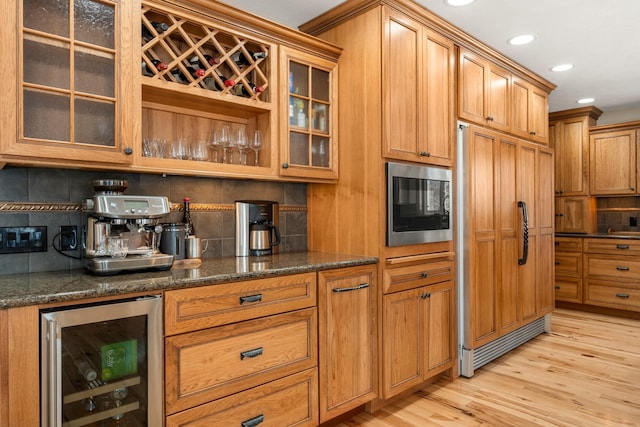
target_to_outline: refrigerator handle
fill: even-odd
[[[47,319],[46,323],[47,327],[46,336],[48,341],[47,356],[47,360],[48,364],[47,369],[48,376],[47,380],[48,400],[48,418],[49,426],[61,425],[62,421],[61,414],[58,409],[61,401],[61,379],[62,373],[58,366],[61,361],[61,343],[58,334],[58,322],[54,319]]]
[[[523,239],[522,258],[518,258],[518,265],[525,265],[527,261],[528,255],[528,213],[526,203],[523,201],[518,201],[518,207],[522,209],[523,227]]]

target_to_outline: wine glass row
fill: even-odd
[[[260,160],[259,153],[263,146],[262,132],[256,129],[252,134],[248,134],[244,126],[234,127],[224,124],[217,127],[211,134],[209,139],[190,140],[185,137],[179,137],[169,143],[164,138],[145,138],[143,142],[143,157],[168,158],[179,160],[186,160],[205,161],[217,163],[259,166]]]
[[[142,74],[148,77],[213,91],[269,102],[269,45],[244,38],[213,28],[209,25],[192,22],[172,13],[143,8],[142,23]]]

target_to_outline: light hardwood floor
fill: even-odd
[[[541,335],[509,353],[479,369],[471,379],[443,380],[385,407],[372,415],[363,413],[337,426],[348,427],[487,426],[578,426],[582,427],[627,426],[640,426],[640,321],[561,309],[557,309],[552,316],[552,333]]]

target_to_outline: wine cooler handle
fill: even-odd
[[[528,256],[528,213],[526,203],[523,201],[518,201],[518,207],[522,209],[523,223],[523,241],[522,258],[518,258],[518,265],[522,265],[526,264]]]
[[[61,382],[62,370],[59,364],[61,364],[61,345],[58,336],[58,322],[52,319],[47,319],[48,361],[48,388],[49,412],[49,426],[55,426],[62,425],[62,415],[60,411],[62,407],[61,391]]]

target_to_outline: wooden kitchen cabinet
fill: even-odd
[[[640,311],[640,262],[637,257],[640,253],[640,241],[633,239],[607,239],[585,238],[583,247],[584,255],[584,292],[583,303],[590,305],[633,311]]]
[[[583,238],[579,237],[555,237],[555,300],[560,301],[582,303],[583,279],[583,257],[582,248]]]
[[[219,403],[212,403],[244,391],[265,385],[259,390],[269,390],[279,394],[280,386],[267,384],[310,369],[317,372],[318,350],[318,328],[316,303],[316,281],[315,272],[297,275],[260,279],[165,292],[166,337],[165,342],[165,405],[168,424],[173,417],[178,425],[199,419],[202,413],[198,408],[205,408],[212,420],[224,420],[223,414],[216,414],[229,406],[224,400]],[[295,398],[308,403],[317,395],[317,389],[307,385],[298,390]],[[282,402],[287,396],[280,395],[263,398],[266,412],[274,400]],[[314,411],[309,418],[294,416],[310,423],[317,422],[317,402],[308,407]],[[253,396],[263,396],[261,392],[247,392]],[[303,383],[309,384],[317,382],[306,379]],[[243,421],[252,417],[246,412]],[[260,411],[258,407],[252,406],[251,411]],[[230,402],[238,403],[233,397]]]
[[[634,128],[608,130],[604,127],[600,127],[599,130],[592,129],[590,136],[590,195],[630,195],[638,193],[637,174],[637,138],[638,130]],[[636,124],[640,126],[640,121]]]
[[[448,166],[453,166],[454,71],[455,59],[453,42],[431,30],[404,14],[389,8],[384,8],[383,25],[383,73],[389,76],[396,76],[384,86],[383,116],[385,125],[384,144],[384,157],[402,160]]]
[[[555,231],[561,233],[594,233],[597,229],[597,221],[596,198],[587,196],[567,197],[561,197],[555,196]]]
[[[389,294],[383,296],[383,313],[384,319],[382,335],[383,345],[382,358],[383,386],[383,398],[388,399],[404,391],[417,386],[429,378],[452,367],[456,358],[454,337],[455,305],[453,281],[447,281],[439,283]],[[396,269],[398,274],[402,274],[402,269]]]
[[[458,115],[461,119],[487,126],[494,129],[509,132],[510,128],[511,100],[511,73],[492,64],[471,51],[464,49],[460,49],[458,64]]]
[[[603,112],[597,108],[592,106],[556,112],[549,114],[549,131],[550,145],[555,151],[555,196],[589,196],[589,126],[595,126],[597,120]]]
[[[140,3],[136,0],[71,2],[71,7],[63,7],[53,0],[7,0],[0,5],[0,14],[5,20],[0,29],[5,55],[0,73],[0,86],[5,106],[0,112],[0,119],[4,124],[0,128],[0,161],[73,167],[83,165],[128,168],[133,160],[132,154],[140,145],[138,124],[140,101],[136,89],[134,73],[139,69],[135,56],[137,41],[134,30]],[[102,19],[94,19],[97,13]]]
[[[279,124],[282,130],[280,134],[280,172],[281,176],[300,177],[310,177],[333,180],[338,179],[338,139],[337,114],[338,74],[337,63],[312,56],[300,50],[284,47],[281,50],[280,70],[282,69],[280,85],[282,94],[280,100],[282,111],[288,111],[288,115],[282,114]]]
[[[37,306],[27,306],[0,310],[0,426],[5,427],[17,426],[24,427],[40,427],[40,361],[39,357],[40,335],[39,327],[40,323],[39,311]]]
[[[512,83],[512,100],[511,123],[510,129],[512,134],[522,137],[541,144],[548,144],[549,121],[548,106],[548,93],[540,89],[517,76],[513,76]]]
[[[320,423],[324,422],[370,401],[377,397],[378,392],[377,369],[377,299],[376,266],[365,266],[344,269],[323,271],[318,272],[318,306],[319,328],[319,374]]]

